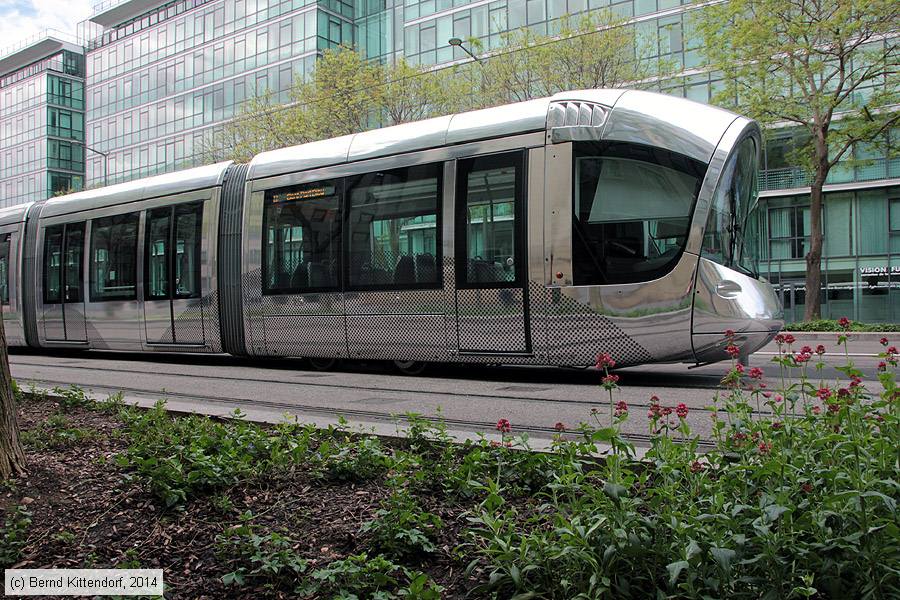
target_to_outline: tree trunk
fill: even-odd
[[[811,186],[810,199],[810,248],[805,258],[806,262],[806,276],[805,280],[806,298],[804,321],[811,321],[821,318],[821,263],[823,243],[821,220],[824,183],[828,174],[827,156],[825,161],[818,161],[814,178]]]
[[[15,400],[12,392],[11,381],[8,359],[8,353],[3,324],[0,317],[0,480],[4,480],[11,476],[24,474],[25,465],[25,457],[19,434]]]

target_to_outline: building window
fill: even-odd
[[[768,213],[769,229],[769,259],[797,259],[805,257],[808,251],[809,243],[810,219],[810,206],[788,206],[777,208],[770,208]]]
[[[341,205],[340,180],[330,180],[271,190],[266,193],[263,224],[263,293],[268,294],[309,293],[340,290]]]
[[[132,213],[93,220],[91,230],[90,279],[90,301],[129,300],[136,300],[136,274],[138,214]]]
[[[889,200],[889,219],[890,251],[893,254],[900,254],[900,198],[893,198]]]
[[[438,254],[440,225],[438,217],[441,203],[441,164],[432,164],[364,175],[350,180],[347,185],[347,197],[349,201],[349,285],[355,288],[390,287],[439,287],[440,283]]]

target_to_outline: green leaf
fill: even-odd
[[[736,555],[736,551],[726,548],[713,547],[709,550],[717,563],[726,571],[730,571],[730,566],[732,561]]]
[[[681,572],[685,569],[689,567],[689,563],[686,561],[676,561],[668,564],[666,568],[670,575],[669,580],[669,585],[673,586],[678,579]]]
[[[627,496],[627,488],[618,484],[608,482],[603,485],[603,491],[609,496],[618,500],[620,497]]]
[[[787,507],[779,505],[773,504],[774,505],[769,505],[764,508],[765,515],[768,522],[773,522],[777,520],[782,514],[791,510]]]

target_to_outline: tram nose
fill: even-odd
[[[734,331],[734,341],[745,357],[768,343],[784,325],[782,304],[772,286],[766,281],[754,278],[704,258],[700,258],[694,296],[692,339],[695,357],[698,362],[714,362],[728,359],[725,348],[728,344],[727,331]]]

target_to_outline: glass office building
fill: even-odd
[[[81,189],[84,181],[85,130],[84,101],[84,60],[82,47],[53,34],[45,34],[26,42],[0,56],[0,207],[14,205],[68,191]]]
[[[653,61],[661,57],[681,70],[682,75],[659,83],[659,91],[707,103],[720,84],[715,74],[702,71],[701,41],[689,30],[689,13],[699,8],[687,0],[105,0],[96,6],[94,15],[79,26],[84,52],[86,76],[83,92],[84,122],[83,138],[89,147],[109,156],[79,150],[51,147],[51,141],[78,142],[52,134],[50,124],[36,128],[47,136],[46,178],[18,184],[24,165],[39,158],[3,163],[3,203],[22,202],[62,186],[53,176],[72,175],[71,187],[78,187],[82,161],[87,186],[119,182],[205,163],[211,132],[237,114],[243,101],[266,92],[286,103],[292,82],[309,74],[322,50],[339,44],[352,45],[372,60],[391,61],[403,56],[411,64],[431,66],[469,60],[460,48],[448,45],[450,37],[478,38],[485,50],[500,47],[503,33],[526,26],[543,35],[557,32],[561,17],[604,8],[630,22]],[[823,310],[824,316],[847,316],[866,321],[900,321],[900,159],[889,159],[875,150],[857,149],[855,157],[867,162],[835,168],[828,183],[824,218],[826,238]],[[801,318],[805,299],[803,257],[808,240],[808,183],[804,172],[786,162],[794,136],[787,130],[772,133],[763,154],[759,224],[765,234],[759,249],[764,273],[781,287],[789,320]],[[16,141],[7,141],[5,122],[15,109],[1,95],[3,126],[0,153],[17,157]],[[44,103],[49,118],[51,92],[35,87],[35,103]]]

